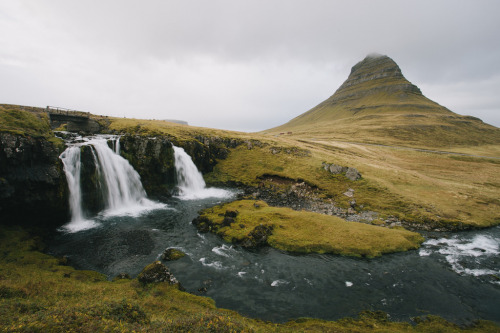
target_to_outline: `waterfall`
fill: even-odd
[[[232,193],[223,189],[213,188],[207,188],[205,182],[201,173],[193,162],[191,157],[182,148],[174,146],[174,156],[177,179],[177,185],[179,193],[179,197],[186,200],[201,199],[213,197],[227,197],[232,195]]]
[[[72,215],[72,221],[84,221],[81,204],[80,175],[81,166],[80,155],[80,148],[75,146],[67,148],[61,155],[60,158],[63,162],[65,174],[66,176],[70,194],[69,202]]]
[[[106,137],[94,137],[72,145],[63,152],[60,157],[63,163],[70,194],[71,222],[63,228],[68,231],[74,232],[95,227],[97,223],[85,216],[82,199],[81,178],[81,146],[87,146],[91,147],[97,174],[98,188],[103,198],[105,208],[99,215],[103,217],[122,215],[137,216],[145,211],[165,207],[165,205],[148,200],[139,175],[133,168],[126,159],[117,154],[119,150],[119,139],[113,141],[114,150],[109,148]]]

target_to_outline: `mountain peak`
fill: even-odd
[[[272,133],[292,132],[297,135],[342,139],[347,141],[364,140],[368,142],[387,143],[405,145],[436,146],[458,145],[499,142],[500,131],[492,126],[482,123],[479,119],[457,115],[446,108],[427,98],[421,93],[420,89],[405,78],[396,62],[386,55],[370,54],[353,66],[347,80],[327,99],[308,111],[296,117],[285,124],[268,131]]]
[[[372,93],[372,86],[376,86],[376,90],[384,89],[389,93],[396,93],[402,96],[411,93],[421,95],[420,89],[406,80],[396,62],[388,56],[374,53],[372,53],[352,67],[350,74],[346,81],[340,86],[333,97],[345,97],[345,92],[349,95],[355,90],[361,90],[367,93]]]

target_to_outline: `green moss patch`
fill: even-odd
[[[48,115],[40,109],[25,110],[23,107],[11,105],[0,105],[0,131],[8,132],[13,134],[26,135],[37,137],[53,137],[53,133],[51,129]]]
[[[348,222],[337,217],[302,211],[295,211],[288,208],[270,207],[264,201],[242,200],[204,210],[195,222],[201,230],[213,232],[220,235],[227,241],[240,244],[249,247],[267,244],[275,248],[287,251],[303,253],[329,253],[352,256],[365,257],[374,257],[389,253],[417,249],[424,240],[420,234],[401,229],[390,229],[354,222]]]

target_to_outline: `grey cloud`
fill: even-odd
[[[455,84],[461,82],[468,86],[469,96],[480,96],[489,103],[478,102],[476,110],[492,110],[500,104],[500,97],[496,96],[499,72],[500,46],[498,41],[500,1],[373,1],[369,0],[347,1],[314,0],[238,1],[226,0],[204,1],[116,1],[19,0],[0,4],[0,43],[5,46],[0,52],[0,87],[2,102],[41,104],[59,102],[75,108],[121,116],[156,118],[184,118],[191,123],[213,127],[246,130],[265,129],[285,122],[330,96],[347,77],[351,66],[371,52],[387,54],[398,63],[409,80],[429,91],[428,96],[458,112],[474,111],[472,98],[454,100],[448,97],[465,91]]]

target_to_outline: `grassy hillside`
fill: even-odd
[[[291,132],[295,138],[317,138],[323,140],[337,140],[428,148],[448,148],[491,144],[500,145],[500,129],[484,123],[480,119],[456,114],[425,97],[418,88],[405,79],[395,61],[385,56],[368,57],[353,67],[350,75],[341,87],[329,98],[315,107],[285,124],[261,133],[275,135]]]
[[[50,125],[49,117],[42,108],[38,108],[18,106],[14,105],[0,104],[0,132],[5,132],[27,136],[51,138],[53,135]]]

